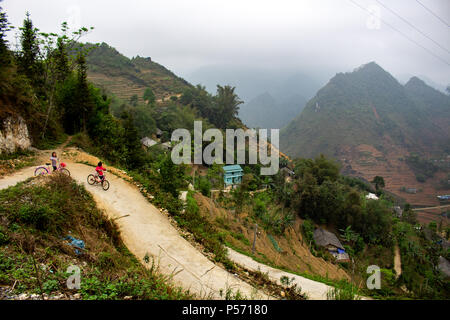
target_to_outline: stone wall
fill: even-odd
[[[28,130],[27,126],[23,118],[19,116],[9,116],[0,122],[0,153],[10,153],[14,152],[19,149],[27,149],[31,147],[31,141]]]

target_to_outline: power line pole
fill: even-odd
[[[252,254],[254,254],[256,242],[257,232],[258,228],[258,224],[255,224],[254,233],[254,237],[252,249]]]

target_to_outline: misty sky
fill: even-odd
[[[106,42],[127,56],[148,56],[182,76],[208,65],[229,65],[271,69],[314,70],[327,70],[331,76],[338,72],[345,72],[370,61],[375,61],[395,76],[408,75],[423,75],[440,84],[450,84],[450,28],[440,21],[414,0],[379,0],[432,38],[449,51],[443,50],[384,8],[375,0],[352,0],[368,10],[380,13],[381,18],[443,59],[445,63],[411,42],[384,24],[379,28],[369,13],[357,7],[349,0],[279,0],[275,1],[257,0],[229,0],[225,1],[207,0],[130,0],[126,1],[100,0],[4,0],[1,4],[7,12],[10,21],[16,26],[21,25],[26,11],[30,11],[33,22],[42,32],[57,31],[62,21],[67,21],[74,26],[94,26],[95,30],[82,40],[93,42]],[[424,4],[450,24],[450,0],[420,0]],[[16,41],[12,32],[10,38],[12,45]]]

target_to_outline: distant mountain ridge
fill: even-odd
[[[87,56],[88,72],[89,79],[97,86],[105,89],[122,99],[127,100],[135,94],[141,99],[146,88],[151,88],[158,99],[182,93],[184,89],[191,86],[187,81],[179,77],[163,66],[153,61],[148,57],[139,57],[129,58],[123,55],[114,48],[103,42],[99,47],[92,49]],[[87,44],[86,47],[93,47],[93,44]]]
[[[255,127],[271,129],[273,128],[280,129],[287,125],[295,116],[301,112],[306,103],[306,99],[300,95],[295,95],[289,96],[282,100],[276,100],[270,93],[266,92],[251,100],[242,106],[239,112],[240,119],[249,127]]]
[[[360,67],[349,73],[339,73],[334,77],[309,101],[304,109],[281,133],[280,140],[281,150],[291,156],[314,157],[321,153],[331,156],[338,157],[340,150],[343,146],[354,146],[363,144],[372,145],[381,151],[389,142],[405,148],[410,151],[422,153],[432,153],[450,151],[450,98],[442,93],[425,84],[422,80],[413,77],[404,87],[391,75],[373,61]]]

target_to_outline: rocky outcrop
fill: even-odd
[[[23,118],[19,116],[9,116],[0,122],[0,153],[10,153],[14,152],[19,149],[27,149],[31,147],[31,141],[28,130],[27,126]]]

